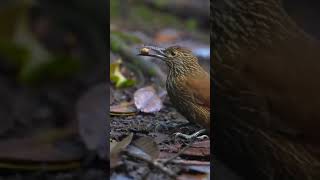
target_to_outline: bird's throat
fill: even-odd
[[[192,62],[194,63],[185,63],[182,65],[172,64],[168,65],[169,69],[168,76],[168,78],[181,77],[190,75],[200,73],[198,72],[204,71],[202,67],[196,62]]]

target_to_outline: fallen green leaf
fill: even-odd
[[[114,83],[116,88],[121,88],[133,86],[136,82],[136,81],[132,79],[128,79],[122,74],[120,70],[122,62],[121,58],[120,60],[119,58],[115,63],[111,63],[110,66],[110,80]]]

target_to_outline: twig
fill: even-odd
[[[176,154],[174,155],[170,158],[166,160],[164,160],[162,164],[165,165],[167,164],[178,157],[183,153],[194,143],[196,139],[192,139],[190,143],[189,143],[181,150]]]
[[[177,153],[168,159],[163,161],[162,164],[165,165],[167,164],[178,157],[188,149],[191,145],[191,142],[190,144],[186,144],[188,145],[186,146],[181,150]]]
[[[161,171],[166,174],[173,179],[174,179],[178,176],[176,174],[166,167],[164,167],[162,163],[159,163],[149,159],[143,157],[129,152],[127,151],[122,152],[129,157],[140,160],[140,161],[144,161],[145,162],[149,164],[147,165],[149,165],[160,170]]]

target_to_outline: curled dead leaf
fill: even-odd
[[[146,113],[152,113],[160,111],[163,106],[163,105],[162,101],[160,97],[153,86],[146,86],[148,87],[141,88],[137,90],[134,94],[134,102],[138,110],[139,110]]]

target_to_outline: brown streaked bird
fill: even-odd
[[[198,60],[192,53],[191,51],[185,48],[178,46],[173,46],[166,48],[161,48],[153,46],[145,46],[141,48],[142,52],[138,55],[155,57],[164,61],[168,67],[168,74],[166,82],[166,87],[170,100],[178,111],[184,116],[186,117],[189,122],[195,123],[206,129],[210,133],[210,77],[208,73],[199,65]]]

